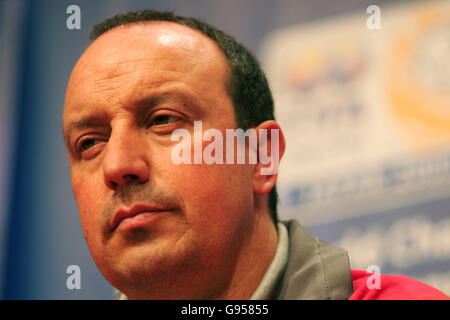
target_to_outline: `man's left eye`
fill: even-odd
[[[152,122],[153,125],[163,125],[168,124],[172,122],[177,121],[180,119],[178,118],[173,116],[167,115],[162,115],[155,117]]]

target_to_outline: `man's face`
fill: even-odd
[[[219,48],[207,37],[187,27],[167,22],[152,22],[114,28],[101,36],[87,49],[74,68],[67,89],[63,121],[71,168],[73,191],[79,207],[81,223],[88,246],[97,265],[107,279],[131,298],[141,296],[144,291],[158,298],[208,298],[208,289],[215,292],[225,288],[240,249],[250,234],[253,222],[253,192],[252,185],[253,167],[249,165],[174,164],[171,158],[172,149],[180,142],[171,140],[171,133],[176,129],[185,128],[193,135],[194,121],[201,120],[204,131],[210,128],[220,129],[225,137],[226,128],[236,128],[233,106],[226,87],[229,76],[229,67]]]

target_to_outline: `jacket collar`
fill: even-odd
[[[310,235],[296,220],[291,220],[281,222],[288,228],[289,238],[289,259],[284,276],[280,284],[277,299],[288,300],[308,299],[319,300],[332,300],[347,299],[353,292],[353,287],[348,256],[346,251],[342,249],[334,247]]]

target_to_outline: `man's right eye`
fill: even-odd
[[[105,139],[101,138],[90,138],[86,137],[88,138],[82,139],[77,143],[77,147],[76,148],[77,152],[81,157],[82,159],[87,160],[94,158],[94,157],[100,153],[102,149],[101,147],[106,141]]]
[[[80,151],[84,151],[89,149],[97,144],[99,140],[97,139],[92,138],[90,139],[86,139],[80,143]]]
[[[165,125],[167,125],[173,122],[180,120],[180,118],[170,115],[162,114],[154,117],[152,121],[152,125],[160,126]]]

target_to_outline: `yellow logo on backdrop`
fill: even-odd
[[[385,77],[382,78],[388,99],[396,117],[403,127],[414,149],[423,150],[450,141],[450,10],[444,10],[440,7],[420,7],[413,15],[413,24],[394,37],[391,52],[388,57]]]

